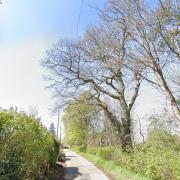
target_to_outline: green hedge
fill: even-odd
[[[56,159],[58,155],[59,147],[59,142],[49,133],[47,129],[42,126],[42,124],[32,117],[29,116],[24,113],[19,113],[11,111],[4,111],[0,113],[0,179],[4,180],[5,179],[15,179],[22,180],[26,179],[28,180],[39,179],[45,177],[49,171],[49,169],[55,165]]]
[[[132,153],[123,153],[120,149],[111,147],[95,148],[95,147],[87,149],[87,153],[96,155],[106,160],[112,160],[117,165],[122,168],[124,168],[128,170],[138,174],[144,176],[148,179],[157,180],[180,180],[180,138],[163,131],[157,132],[154,131],[150,133],[149,137],[145,144],[137,145]]]
[[[111,160],[112,159],[112,155],[115,150],[113,147],[101,147],[103,148],[99,148],[97,155],[102,158],[106,160]]]
[[[112,159],[112,155],[115,150],[115,148],[111,146],[107,147],[100,147],[102,148],[98,147],[100,148],[94,147],[89,147],[86,151],[87,153],[97,155],[102,158],[106,160],[111,160]]]

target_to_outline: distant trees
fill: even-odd
[[[67,106],[63,119],[64,124],[66,132],[66,138],[65,136],[66,142],[70,145],[77,145],[81,146],[85,148],[87,147],[88,138],[90,134],[92,131],[92,124],[91,117],[96,111],[96,107],[92,104],[87,103],[89,102],[85,102],[85,96],[90,96],[89,92],[85,92],[76,98],[78,99],[76,100],[74,100],[71,104]]]
[[[54,96],[58,98],[61,97],[58,101],[58,106],[61,107],[68,105],[87,89],[92,95],[88,97],[89,103],[97,106],[99,110],[103,111],[118,134],[120,138],[120,143],[124,152],[132,148],[132,113],[134,105],[138,96],[142,80],[144,80],[161,90],[166,95],[177,118],[180,120],[180,112],[175,95],[170,85],[167,75],[169,67],[175,64],[179,67],[179,28],[178,21],[179,17],[178,13],[179,5],[177,1],[158,1],[155,7],[149,9],[147,2],[138,0],[129,0],[125,1],[113,0],[109,0],[104,11],[101,11],[101,24],[96,27],[89,28],[80,39],[74,41],[68,40],[60,40],[52,49],[48,51],[47,56],[43,59],[42,64],[49,72],[50,87],[54,89]],[[112,100],[117,106],[114,110],[109,102]]]
[[[35,118],[39,121],[42,119],[39,117],[39,111],[37,106],[32,105],[30,106],[29,107],[29,115]]]
[[[65,110],[63,118],[63,122],[65,127],[65,142],[71,146],[75,145],[85,150],[88,147],[93,146],[100,146],[98,147],[113,145],[119,145],[119,137],[117,137],[115,129],[107,118],[104,113],[100,112],[100,111],[99,107],[94,104],[91,103],[91,99],[87,100],[88,95],[89,97],[93,95],[87,91],[86,91],[79,96],[78,96],[76,100],[72,101],[71,104],[69,104]]]
[[[52,135],[55,135],[56,133],[55,127],[53,122],[52,121],[49,127],[49,130]]]

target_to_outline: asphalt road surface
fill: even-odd
[[[64,170],[65,175],[64,179],[67,180],[75,180],[73,179],[82,180],[109,180],[105,174],[101,171],[94,165],[90,162],[76,153],[68,149],[64,149],[64,150],[66,157],[66,166]]]

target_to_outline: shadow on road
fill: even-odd
[[[64,170],[65,177],[63,178],[66,180],[72,180],[76,178],[82,174],[79,172],[78,168],[74,167],[65,167]]]
[[[77,156],[64,156],[67,157],[79,157]]]
[[[49,175],[48,180],[64,180],[64,169],[62,165],[59,164],[58,163],[50,173],[50,177]]]
[[[69,161],[72,157],[74,158],[78,156],[65,156],[65,161]]]

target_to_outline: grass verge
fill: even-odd
[[[80,152],[76,149],[72,149],[75,151],[79,154],[81,155],[90,161],[94,164],[99,168],[103,170],[111,179],[122,180],[147,180],[147,178],[141,177],[141,176],[127,170],[122,168],[114,163],[113,161],[105,160],[101,158],[96,155],[93,155],[88,153]]]

